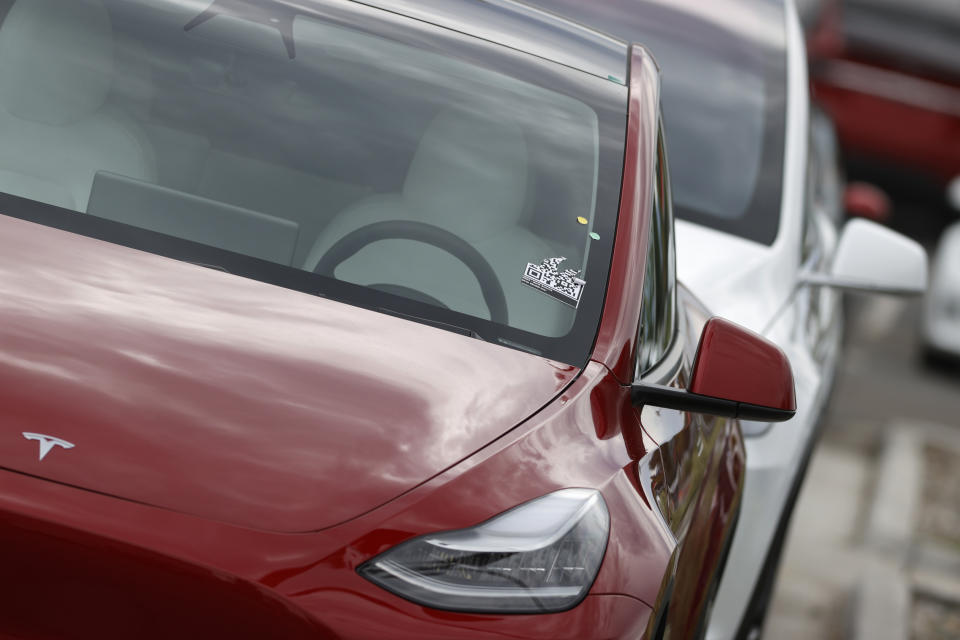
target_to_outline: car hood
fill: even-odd
[[[677,277],[714,313],[761,334],[791,295],[795,282],[796,265],[791,261],[792,253],[781,250],[778,243],[771,247],[726,233],[681,220],[676,220]]]
[[[0,467],[118,497],[253,528],[293,532],[326,528],[373,509],[464,459],[544,406],[579,374],[576,368],[424,325],[0,215]],[[38,436],[54,436],[74,446],[52,445],[43,457],[44,440]]]

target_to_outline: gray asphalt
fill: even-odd
[[[857,602],[858,584],[872,556],[864,541],[865,516],[879,483],[877,461],[890,425],[917,421],[942,424],[960,431],[960,366],[931,368],[922,361],[919,336],[920,300],[855,297],[849,298],[846,340],[830,407],[794,513],[764,637],[779,640],[842,640],[851,637],[852,612]]]
[[[874,452],[880,446],[884,424],[899,418],[905,418],[954,426],[960,430],[960,365],[932,367],[926,365],[921,358],[921,341],[919,335],[921,304],[920,299],[904,300],[851,296],[848,306],[845,353],[840,365],[833,398],[827,412],[822,437],[824,443]]]

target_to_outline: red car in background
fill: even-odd
[[[844,150],[849,155],[876,160],[902,168],[912,169],[934,180],[942,189],[960,175],[960,4],[953,0],[805,0],[797,2],[806,18],[811,79],[815,98],[835,121]]]
[[[745,473],[740,419],[786,421],[796,409],[791,367],[775,345],[710,315],[676,280],[670,186],[660,123],[659,71],[649,52],[521,4],[462,0],[372,1],[176,0],[15,0],[0,24],[0,121],[6,140],[0,163],[0,529],[0,636],[23,638],[701,638],[738,514]]]

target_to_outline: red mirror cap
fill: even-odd
[[[862,182],[854,182],[847,185],[844,195],[844,206],[848,216],[865,218],[880,223],[886,223],[891,219],[893,206],[889,197],[884,191],[873,185]]]
[[[701,336],[689,391],[696,394],[722,399],[744,404],[790,412],[796,411],[795,387],[791,366],[785,353],[776,345],[759,335],[727,320],[714,317],[707,322]]]

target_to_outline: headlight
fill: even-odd
[[[565,489],[525,503],[472,528],[422,536],[398,545],[361,565],[358,570],[361,575],[397,595],[427,607],[466,612],[511,613],[540,613],[561,611],[573,607],[585,597],[597,574],[606,548],[609,528],[609,514],[600,493],[590,489]]]

